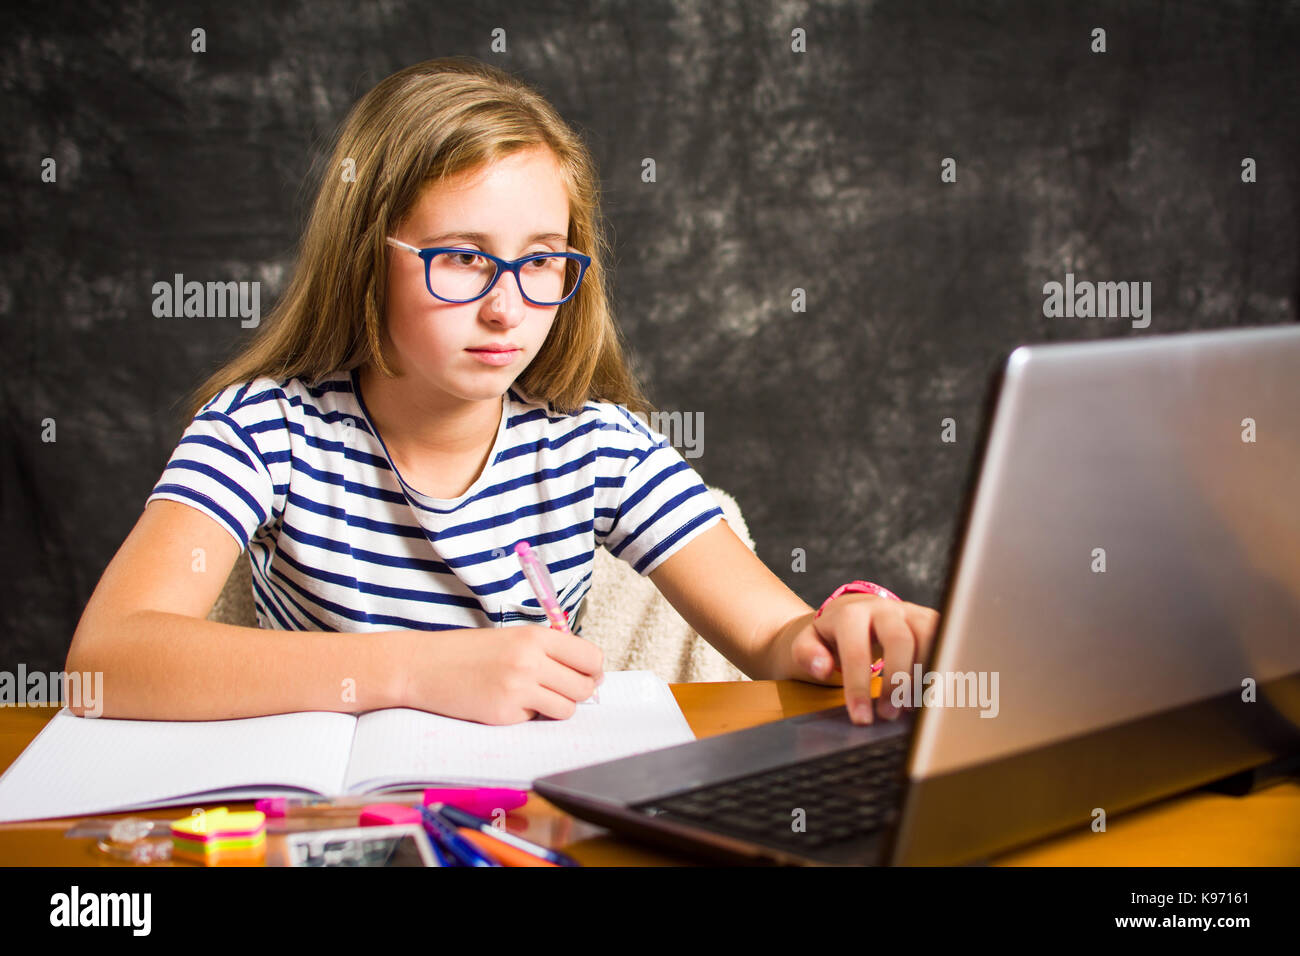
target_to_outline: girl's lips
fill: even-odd
[[[477,359],[487,364],[497,366],[503,366],[511,363],[522,350],[514,349],[506,351],[498,351],[467,349],[467,351]]]

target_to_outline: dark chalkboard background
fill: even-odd
[[[236,319],[154,319],[151,284],[172,277],[261,281],[263,316],[283,287],[323,153],[350,104],[389,72],[430,57],[468,53],[523,76],[584,133],[601,167],[615,251],[614,302],[649,395],[660,409],[704,413],[704,455],[691,461],[704,478],[736,495],[767,564],[814,607],[840,582],[866,576],[924,604],[939,602],[987,379],[1000,355],[1018,344],[1296,321],[1298,292],[1300,10],[1295,3],[775,2],[504,3],[400,1],[382,4],[44,3],[15,14],[0,40],[5,119],[0,324],[5,371],[0,409],[4,551],[0,668],[60,668],[85,601],[137,517],[180,433],[177,400],[249,336]],[[1151,281],[1152,322],[1142,331],[1123,320],[1044,318],[1042,285],[1069,272],[1082,279]],[[43,158],[57,160],[57,183],[40,181]],[[957,160],[957,182],[940,182],[943,158]],[[958,442],[940,441],[943,418],[956,419]],[[1242,183],[1242,158],[1256,160],[1258,182]],[[191,53],[192,28],[205,29],[207,52]],[[644,158],[656,160],[657,183],[641,182]],[[791,311],[793,289],[806,290],[807,312]],[[1106,29],[1106,53],[1090,51],[1096,27]],[[803,29],[808,52],[791,52],[792,30]],[[43,420],[55,419],[57,441],[42,442]],[[794,548],[806,551],[806,571],[791,570]],[[506,31],[506,53],[490,48],[496,28]]]

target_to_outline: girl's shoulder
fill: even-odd
[[[352,396],[351,378],[349,372],[332,372],[323,376],[309,377],[280,377],[261,375],[227,386],[211,398],[203,408],[202,413],[213,411],[234,419],[242,424],[263,423],[273,419],[294,420],[311,411],[333,410],[345,399]]]
[[[512,385],[509,392],[518,416],[536,422],[541,422],[546,429],[557,434],[571,433],[576,430],[638,434],[651,438],[645,416],[629,411],[623,404],[588,399],[580,408],[570,413],[559,412],[549,402],[532,398]]]

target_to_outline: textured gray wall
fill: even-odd
[[[60,667],[83,605],[138,515],[180,432],[177,399],[249,335],[235,319],[154,319],[150,286],[179,272],[192,279],[261,280],[263,315],[284,285],[310,193],[310,177],[349,105],[385,74],[431,56],[473,54],[536,84],[587,137],[602,170],[616,253],[615,304],[651,397],[662,409],[704,413],[704,455],[691,464],[740,501],[765,562],[814,607],[839,582],[866,576],[924,604],[939,602],[987,379],[1000,355],[1020,343],[1296,321],[1300,11],[1295,3],[842,3],[710,2],[509,4],[402,0],[375,6],[338,2],[232,9],[220,4],[37,4],[0,37],[5,119],[0,334],[6,366],[0,412],[4,539],[2,667]],[[1154,307],[1147,330],[1121,320],[1044,318],[1042,286],[1070,271],[1082,279],[1151,281]],[[207,53],[190,52],[192,28],[206,29]],[[958,442],[940,441],[941,419],[956,419]],[[57,183],[40,181],[43,158],[57,160]],[[940,182],[943,158],[957,160],[957,182]],[[1241,182],[1241,160],[1258,162],[1258,182]],[[1106,53],[1090,52],[1094,27],[1106,29]],[[644,158],[657,161],[657,182],[641,181]],[[806,31],[807,53],[791,51],[793,29]],[[490,49],[493,29],[506,30],[507,52]],[[806,550],[807,571],[791,570],[792,549]],[[806,290],[807,311],[791,311],[793,289]],[[41,441],[44,419],[56,420],[56,442]]]

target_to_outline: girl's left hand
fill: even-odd
[[[871,695],[871,667],[874,660],[873,642],[883,649],[882,690],[875,708],[882,718],[893,720],[899,713],[889,699],[894,684],[890,677],[900,672],[911,678],[913,662],[927,662],[940,616],[935,609],[886,597],[849,592],[830,602],[822,613],[798,633],[790,645],[796,676],[803,674],[820,683],[837,683],[833,671],[838,670],[844,687],[846,707],[854,723],[872,723]]]

